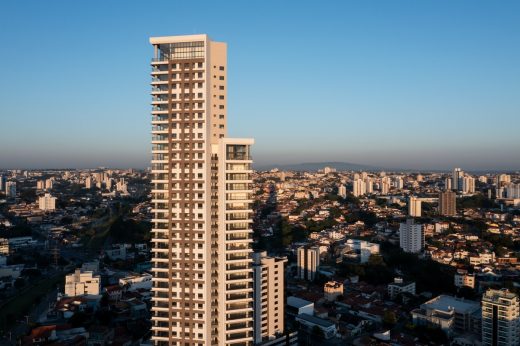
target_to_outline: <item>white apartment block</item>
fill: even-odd
[[[512,346],[520,344],[520,310],[519,299],[517,295],[505,289],[500,290],[488,289],[482,297],[482,346]]]
[[[185,36],[157,37],[149,39],[154,49],[152,64],[152,202],[152,272],[153,276],[152,319],[152,343],[157,346],[246,345],[253,345],[253,273],[251,253],[252,231],[252,173],[250,151],[253,139],[227,139],[227,70],[226,43],[211,41],[207,35],[189,35]]]
[[[266,252],[254,252],[253,257],[254,287],[254,320],[255,324],[254,331],[254,340],[256,344],[268,340],[275,339],[277,335],[284,332],[285,305],[284,286],[284,268],[287,258],[283,257],[268,257]]]
[[[412,217],[421,217],[422,213],[422,202],[419,198],[412,196],[409,197],[408,206],[408,215]]]
[[[366,185],[364,181],[364,180],[360,179],[354,179],[353,184],[353,188],[352,192],[355,197],[358,197],[366,194]]]
[[[407,282],[402,279],[403,278],[398,277],[394,278],[394,282],[389,284],[388,285],[387,290],[388,288],[388,293],[390,298],[393,299],[395,298],[401,293],[407,292],[413,295],[415,295],[416,291],[416,287],[415,282]]]
[[[318,246],[308,247],[302,246],[297,249],[297,268],[298,272],[297,277],[303,280],[313,281],[315,278],[317,270],[319,266],[320,260],[320,251]]]
[[[473,274],[469,274],[466,270],[460,269],[455,273],[454,278],[454,285],[459,288],[466,287],[474,288],[475,286],[475,275]]]
[[[84,272],[77,268],[73,274],[66,275],[65,280],[65,296],[71,297],[83,295],[100,295],[100,275],[94,275],[93,272],[89,271]]]
[[[45,211],[54,211],[56,208],[56,200],[57,198],[52,196],[48,193],[47,193],[43,196],[39,197],[38,204],[39,202],[39,209]]]
[[[348,239],[345,243],[348,249],[354,251],[359,254],[360,263],[366,263],[371,255],[376,255],[380,253],[380,248],[379,244],[357,239]]]
[[[413,219],[408,219],[405,224],[401,222],[399,231],[400,235],[400,246],[403,251],[411,253],[417,253],[421,252],[424,247],[424,232],[422,224],[415,224]]]

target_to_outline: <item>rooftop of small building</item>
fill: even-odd
[[[446,311],[450,308],[453,308],[456,312],[461,313],[471,313],[480,308],[480,303],[476,301],[468,300],[463,299],[448,295],[440,295],[423,304],[424,307],[431,309],[442,310]]]

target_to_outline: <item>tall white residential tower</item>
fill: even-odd
[[[226,43],[212,41],[207,35],[189,35],[185,36],[157,37],[149,39],[154,49],[152,68],[152,202],[153,209],[152,254],[153,287],[152,308],[152,340],[155,345],[198,345],[253,345],[253,274],[251,253],[252,231],[252,188],[250,147],[253,143],[252,139],[226,139],[227,97],[227,72]]]

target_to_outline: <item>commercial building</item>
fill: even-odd
[[[72,297],[82,295],[100,295],[100,276],[93,273],[94,272],[88,271],[84,272],[77,268],[73,274],[66,275],[65,280],[65,296]]]
[[[49,211],[54,211],[56,208],[56,200],[57,198],[52,196],[48,193],[47,193],[43,196],[39,197],[38,204],[39,202],[39,208],[40,210]]]
[[[445,216],[455,216],[456,214],[456,193],[452,191],[444,191],[439,194],[439,214]]]
[[[505,289],[500,290],[490,289],[485,292],[482,298],[482,345],[487,346],[511,346],[520,344],[520,310],[519,299],[517,295]]]
[[[400,246],[403,251],[411,253],[417,253],[421,252],[424,247],[424,230],[422,224],[415,224],[414,219],[408,219],[405,223],[401,223],[399,231],[400,239]]]
[[[297,277],[303,280],[314,281],[315,277],[320,261],[320,254],[319,247],[315,246],[310,247],[302,246],[297,249]]]
[[[157,37],[149,39],[155,51],[152,63],[152,214],[152,270],[153,276],[152,319],[152,342],[156,345],[253,345],[253,273],[251,253],[252,231],[252,174],[250,150],[253,139],[227,139],[227,70],[226,43],[212,41],[207,35],[189,35],[185,36]],[[120,181],[116,189],[121,190]]]
[[[409,197],[408,206],[408,215],[412,217],[421,217],[422,211],[422,202],[419,198],[412,196]]]
[[[254,291],[254,339],[255,343],[260,343],[264,341],[276,339],[276,336],[284,333],[285,302],[284,289],[284,266],[287,261],[287,257],[271,257],[264,251],[253,253]]]

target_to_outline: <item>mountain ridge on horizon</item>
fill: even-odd
[[[348,162],[336,161],[325,161],[323,162],[308,162],[284,164],[263,164],[255,165],[253,162],[253,168],[258,171],[267,171],[275,168],[284,171],[317,171],[322,169],[325,167],[329,167],[334,168],[339,171],[376,171],[399,172],[425,172],[447,173],[451,172],[451,169],[413,169],[407,168],[385,167],[375,166]],[[502,173],[515,172],[518,170],[512,169],[505,170],[503,169],[493,170],[489,169],[469,169],[465,172],[478,173]]]

